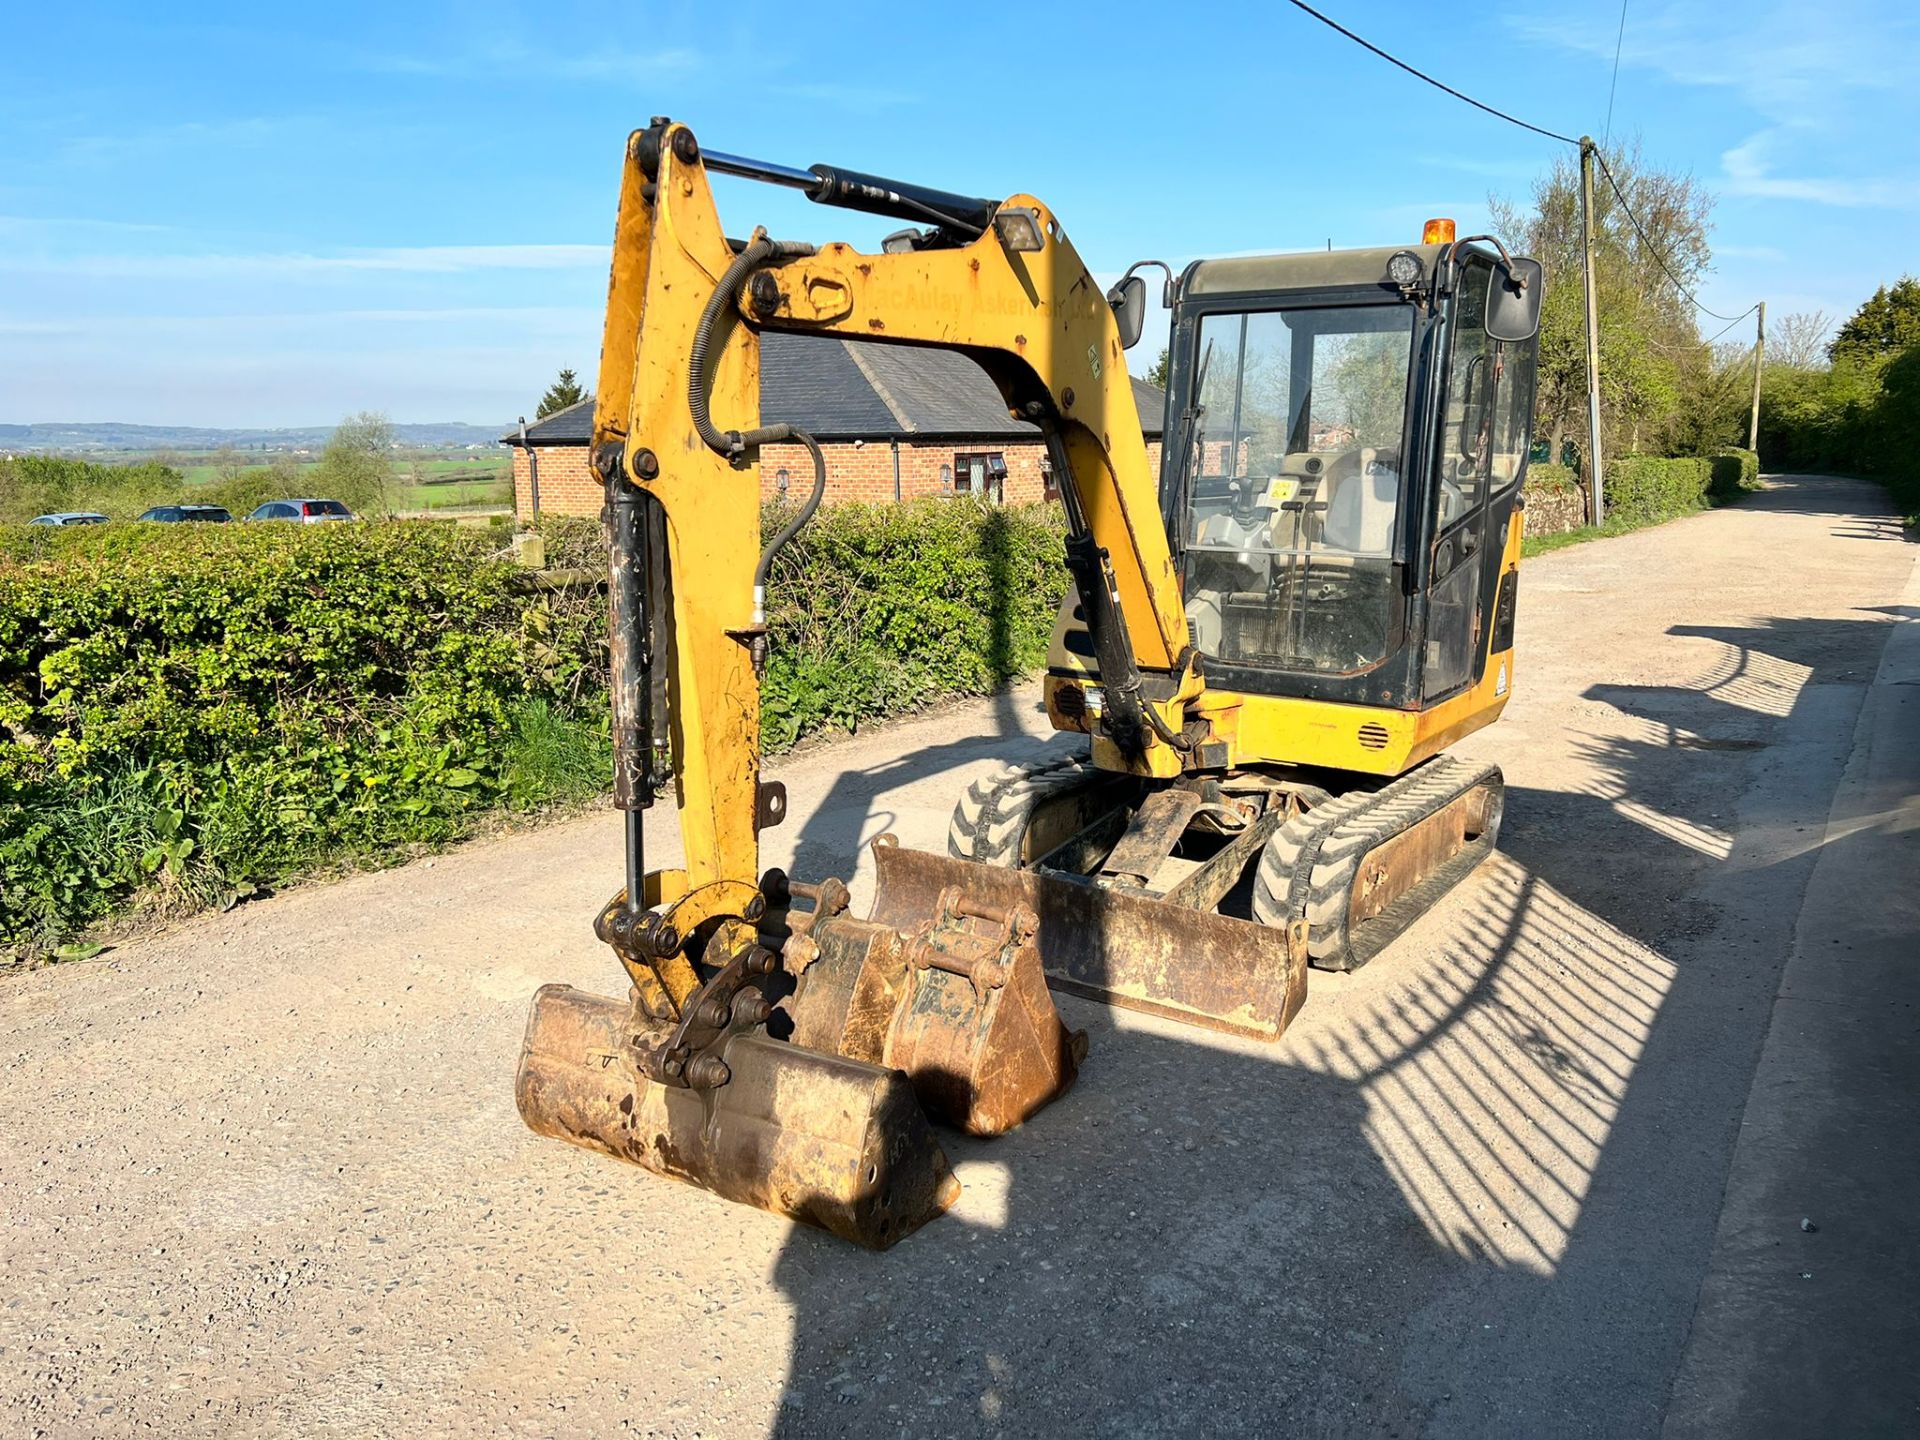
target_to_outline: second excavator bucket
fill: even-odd
[[[1031,945],[1053,988],[1216,1030],[1276,1040],[1305,1001],[1308,967],[1306,921],[1271,927],[1032,870],[1015,870],[887,845],[874,846],[877,875],[872,922],[905,929],[951,907],[955,893],[975,912],[1027,915],[1032,919]]]
[[[886,1248],[949,1208],[960,1188],[905,1076],[893,1069],[780,1041],[761,1033],[737,1033],[724,1043],[725,1082],[705,1089],[664,1085],[648,1077],[635,1062],[641,1047],[656,1040],[630,1004],[556,984],[542,987],[534,998],[519,1064],[515,1098],[526,1124],[541,1134],[600,1151],[734,1200],[792,1217],[873,1249]]]
[[[788,969],[799,977],[790,1005],[795,1042],[897,1068],[909,1077],[928,1114],[975,1135],[998,1135],[1022,1123],[1072,1085],[1085,1052],[1085,1032],[1068,1032],[1051,1001],[1035,941],[1039,918],[1026,908],[978,902],[964,882],[930,893],[920,906],[888,906],[884,881],[896,848],[888,835],[873,847],[883,874],[874,917],[865,921],[846,915],[847,890],[837,882],[806,888],[817,900],[813,913],[789,917],[793,932],[785,947]]]

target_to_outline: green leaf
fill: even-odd
[[[440,782],[450,788],[466,788],[475,784],[482,778],[475,770],[459,767],[447,771]]]

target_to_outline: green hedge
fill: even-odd
[[[462,834],[482,813],[580,801],[601,791],[609,774],[603,594],[591,583],[557,591],[534,587],[504,557],[497,529],[405,522],[343,526],[0,528],[0,959],[41,957],[92,923],[129,906],[179,911],[218,902],[327,863],[375,863]],[[1058,511],[935,501],[911,506],[842,507],[823,512],[778,563],[769,607],[774,646],[764,685],[767,743],[778,749],[813,731],[899,712],[938,695],[984,690],[1040,662],[1064,583]],[[595,573],[605,561],[595,522],[560,520],[546,525],[550,568]]]
[[[1636,455],[1622,456],[1607,463],[1604,491],[1608,521],[1624,528],[1656,523],[1732,499],[1758,485],[1758,459],[1752,452],[1728,450],[1711,457],[1668,458]]]
[[[589,668],[546,604],[521,595],[513,568],[486,555],[487,534],[439,526],[241,527],[101,527],[97,530],[6,538],[5,552],[41,551],[43,559],[0,563],[0,942],[18,955],[43,950],[136,895],[159,908],[193,908],[325,861],[379,857],[456,835],[480,808],[535,806],[597,789],[605,767],[582,759],[605,724],[576,682]]]
[[[1731,473],[1723,466],[1715,470],[1715,489],[1724,494],[1742,493],[1759,489],[1760,462],[1757,452],[1728,446],[1717,452],[1714,458],[1717,463],[1730,459],[1736,464]]]
[[[771,657],[762,687],[765,743],[777,750],[822,727],[852,728],[864,719],[901,712],[941,694],[983,692],[1043,662],[1052,625],[1068,583],[1063,562],[1064,523],[1058,507],[1001,508],[970,501],[925,500],[901,505],[848,505],[823,511],[776,561],[770,592]],[[769,507],[767,530],[785,518],[779,507]]]
[[[1829,367],[1816,370],[1769,366],[1763,381],[1760,440],[1770,464],[1779,469],[1875,476],[1888,486],[1909,523],[1920,526],[1920,344],[1889,355],[1873,357],[1841,356]]]

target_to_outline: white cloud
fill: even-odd
[[[644,52],[599,45],[574,51],[545,50],[514,39],[500,39],[479,44],[468,44],[436,54],[374,54],[361,57],[362,67],[377,72],[440,78],[480,78],[508,84],[527,79],[654,79],[697,71],[705,63],[697,51],[681,48]]]
[[[140,233],[144,234],[173,232],[177,227],[161,224],[62,216],[33,216],[0,214],[0,235],[32,236],[52,238],[73,234],[104,232],[116,234]]]
[[[386,247],[319,254],[299,252],[234,254],[56,255],[4,257],[4,264],[17,271],[103,278],[178,279],[295,278],[373,272],[452,274],[480,271],[605,269],[611,261],[608,244],[516,244],[502,245]]]
[[[1648,69],[1677,84],[1735,89],[1757,110],[1782,124],[1813,124],[1843,90],[1905,88],[1920,75],[1912,57],[1920,47],[1920,25],[1906,0],[1824,0],[1816,18],[1800,0],[1776,0],[1729,9],[1721,0],[1672,0],[1660,9],[1630,11],[1619,51],[1622,69]],[[1583,16],[1520,14],[1507,16],[1508,26],[1525,39],[1590,56],[1611,66],[1619,32],[1618,12],[1592,7]]]
[[[326,127],[327,122],[312,116],[287,115],[283,116],[246,116],[218,122],[193,121],[111,133],[74,135],[59,142],[59,154],[64,162],[74,164],[125,164],[180,149],[257,149],[286,141],[291,135]]]
[[[1886,177],[1808,176],[1784,176],[1775,174],[1771,159],[1778,131],[1762,131],[1721,155],[1723,178],[1720,185],[1725,193],[1756,198],[1792,200],[1843,207],[1910,208],[1920,196],[1920,186]]]
[[[551,306],[366,309],[203,315],[100,314],[49,319],[13,319],[0,315],[0,335],[58,338],[94,338],[109,340],[117,336],[138,335],[147,340],[162,335],[175,339],[247,331],[304,331],[315,333],[339,329],[359,332],[372,325],[445,331],[464,325],[597,337],[603,317],[600,311],[582,307]]]

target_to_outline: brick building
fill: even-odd
[[[1053,493],[1047,460],[1036,427],[1011,418],[995,386],[973,361],[954,351],[768,331],[761,336],[761,416],[764,423],[794,423],[817,437],[827,461],[827,502],[900,500],[942,494],[982,494],[1004,503],[1031,503]],[[529,450],[537,461],[541,510],[550,513],[596,515],[603,493],[589,465],[593,404],[588,400],[528,426],[524,449],[518,431],[502,438],[513,450],[516,515],[532,513]],[[762,497],[803,496],[812,483],[812,463],[799,445],[771,445],[761,451]],[[1137,378],[1132,382],[1151,461],[1157,469],[1164,414],[1164,393]]]

